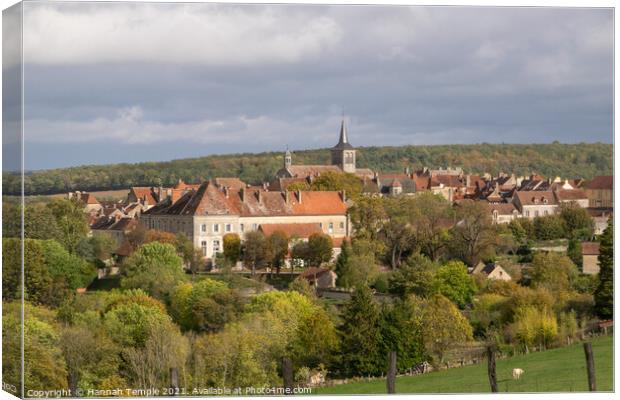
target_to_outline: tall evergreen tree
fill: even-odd
[[[340,253],[337,258],[335,266],[335,272],[337,275],[337,280],[336,282],[338,286],[343,286],[342,281],[343,283],[343,277],[345,276],[349,257],[350,249],[350,244],[345,240],[343,240]]]
[[[341,342],[340,371],[348,376],[378,375],[385,367],[385,361],[381,355],[380,313],[374,300],[371,290],[366,286],[360,285],[355,291],[344,309],[342,316],[342,324],[339,329]]]
[[[610,216],[607,227],[600,238],[600,249],[598,259],[600,269],[599,274],[599,284],[594,294],[595,302],[595,311],[600,318],[609,319],[613,318],[613,221]]]

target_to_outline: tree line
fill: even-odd
[[[357,161],[358,166],[382,172],[401,172],[406,166],[411,168],[459,166],[472,173],[496,173],[503,172],[528,175],[534,171],[547,176],[560,176],[570,178],[582,177],[587,179],[597,175],[610,175],[613,170],[612,145],[600,143],[562,144],[555,142],[550,144],[495,144],[371,147],[360,148]],[[276,152],[255,154],[215,155],[162,162],[146,162],[133,164],[93,165],[37,171],[28,171],[24,178],[24,189],[26,195],[63,193],[76,190],[89,191],[123,189],[133,186],[173,186],[180,178],[187,182],[200,182],[219,176],[235,176],[253,185],[272,180],[275,172],[283,166],[282,153]],[[326,149],[294,151],[294,164],[329,164],[329,151]],[[19,195],[21,191],[20,173],[3,172],[3,189],[5,195]]]

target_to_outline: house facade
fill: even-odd
[[[598,208],[613,208],[613,176],[598,176],[585,184],[584,187],[589,203],[589,207]]]
[[[320,231],[334,238],[341,238],[349,235],[350,229],[347,213],[346,194],[342,192],[280,191],[274,192],[258,187],[234,189],[210,181],[204,183],[196,190],[189,191],[174,203],[170,197],[142,214],[140,221],[145,228],[185,234],[194,243],[195,247],[200,248],[204,257],[212,260],[217,253],[223,252],[223,237],[228,233],[236,233],[243,239],[248,232],[257,231],[260,227],[281,224],[285,227],[294,224],[315,224]]]

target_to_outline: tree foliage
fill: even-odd
[[[599,279],[599,284],[594,293],[596,312],[599,317],[607,319],[613,318],[613,297],[614,293],[613,284],[613,271],[614,267],[613,248],[613,220],[610,216],[608,224],[600,238],[600,246],[598,260],[600,270],[598,275]]]

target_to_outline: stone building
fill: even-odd
[[[598,176],[585,184],[584,188],[589,201],[589,206],[595,208],[613,208],[613,176]]]
[[[322,232],[336,238],[349,236],[350,228],[346,212],[347,208],[345,193],[324,191],[269,191],[262,187],[246,187],[234,189],[228,186],[218,184],[213,181],[204,182],[197,190],[190,190],[174,202],[168,197],[141,215],[140,222],[146,229],[156,229],[176,233],[183,233],[193,242],[196,247],[201,249],[204,257],[211,259],[218,253],[223,251],[223,236],[228,233],[237,233],[242,239],[247,232],[257,231],[261,225],[270,227],[275,224],[317,224]]]
[[[582,272],[585,274],[598,274],[600,269],[598,261],[598,257],[600,252],[600,244],[597,242],[581,242],[582,250]]]

